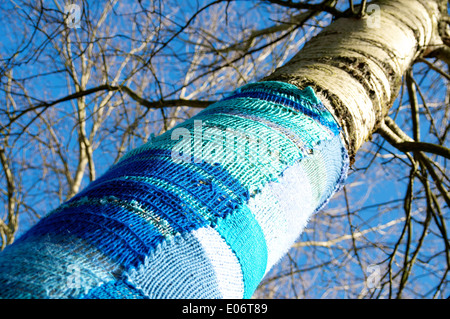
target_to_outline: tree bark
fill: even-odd
[[[343,129],[346,144],[352,162],[357,151],[363,143],[369,140],[378,127],[393,104],[401,87],[402,77],[411,66],[414,60],[440,46],[442,42],[438,33],[438,25],[440,14],[438,1],[413,0],[399,0],[395,1],[377,1],[372,4],[373,14],[367,14],[360,19],[354,18],[341,18],[332,23],[310,41],[286,64],[267,77],[263,81],[272,80],[288,82],[301,88],[312,86],[318,96],[334,115]]]

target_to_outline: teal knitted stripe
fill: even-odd
[[[326,113],[328,112],[316,95],[311,87],[307,87],[302,90],[295,86],[295,85],[284,82],[274,81],[265,81],[263,82],[249,83],[237,89],[231,96],[241,93],[245,93],[249,92],[256,93],[260,93],[275,94],[280,97],[288,99],[303,106],[304,107],[309,109],[313,112],[327,117]]]
[[[244,298],[250,298],[256,289],[264,275],[266,270],[268,253],[264,233],[249,208],[245,205],[238,210],[218,222],[216,228],[236,255],[240,263],[242,269],[244,285]]]
[[[243,118],[217,115],[212,121],[208,120],[202,121],[202,126],[206,129],[212,127],[218,128],[223,132],[223,136],[227,139],[226,129],[242,128],[234,130],[230,141],[226,140],[225,143],[232,143],[232,152],[227,151],[232,156],[222,156],[218,158],[220,165],[228,171],[243,185],[248,188],[251,194],[255,190],[260,188],[268,181],[276,177],[286,166],[302,156],[295,144],[285,136],[261,123]],[[263,143],[267,144],[267,151],[278,150],[278,160],[268,160],[269,154],[261,154],[258,150],[258,146]],[[203,138],[204,143],[203,150],[208,150],[208,145],[215,143],[206,138]],[[229,145],[224,145],[224,148],[229,147]]]
[[[311,131],[312,135],[316,135],[326,128],[329,137],[335,134],[331,131],[335,129],[333,125],[331,129],[321,124],[310,117],[291,108],[283,106],[273,102],[267,101],[260,103],[255,108],[255,101],[259,100],[255,98],[236,98],[236,103],[230,103],[230,100],[225,100],[215,103],[198,114],[197,116],[203,116],[215,114],[235,114],[248,115],[256,117],[259,119],[264,119],[269,122],[301,135],[305,133],[303,128],[308,127],[308,131]],[[327,138],[327,135],[322,134],[320,138]]]

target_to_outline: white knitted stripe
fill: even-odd
[[[301,161],[290,167],[275,181],[268,183],[259,194],[249,200],[249,207],[263,231],[266,242],[268,253],[268,257],[266,274],[270,269],[289,249],[302,232],[310,217],[314,209],[311,203],[313,203],[310,182],[302,166]]]
[[[135,268],[129,270],[125,275],[129,284],[136,288],[141,290],[146,296],[152,299],[158,299],[162,298],[173,299],[213,299],[222,298],[213,266],[202,245],[192,233],[178,235],[171,239],[164,241],[151,253],[146,257],[145,262]]]
[[[215,272],[218,286],[223,298],[240,299],[244,296],[244,287],[242,271],[240,264],[236,256],[228,245],[218,232],[214,228],[207,226],[193,231],[193,234],[202,246],[206,254],[209,258]]]

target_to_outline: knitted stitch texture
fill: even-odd
[[[50,213],[0,254],[0,298],[250,298],[264,276],[288,250],[301,233],[311,215],[320,210],[343,183],[348,167],[348,156],[340,136],[340,130],[335,120],[309,87],[302,90],[290,84],[270,81],[246,85],[178,126],[127,154],[104,174],[71,199]]]

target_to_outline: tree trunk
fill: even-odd
[[[371,135],[380,125],[397,96],[403,76],[414,60],[420,56],[442,45],[437,29],[439,18],[438,1],[426,1],[398,0],[396,1],[379,1],[372,4],[367,13],[362,19],[348,18],[341,18],[331,24],[306,44],[303,49],[286,64],[264,79],[283,81],[294,84],[299,87],[312,86],[320,99],[331,111],[343,129],[346,143],[351,161],[363,143],[371,139]]]
[[[10,298],[229,298],[250,297],[265,274],[287,251],[302,231],[311,215],[321,209],[342,183],[348,167],[348,153],[351,158],[382,121],[398,92],[402,76],[417,57],[439,42],[436,28],[440,16],[436,1],[380,1],[378,11],[361,19],[343,18],[336,21],[314,38],[288,63],[260,82],[247,85],[151,142],[128,153],[102,176],[46,217],[0,254],[0,296]]]

